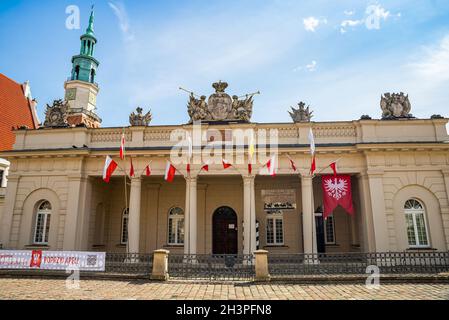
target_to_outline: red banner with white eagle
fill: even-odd
[[[327,175],[322,177],[323,201],[324,218],[326,219],[335,209],[339,205],[345,209],[349,214],[353,215],[354,213],[353,203],[352,196],[351,177],[348,175]]]

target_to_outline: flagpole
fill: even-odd
[[[124,186],[125,206],[125,211],[128,215],[128,219],[126,229],[127,235],[126,248],[126,252],[127,258],[128,260],[129,250],[129,214],[130,214],[128,205],[127,184],[126,160],[125,145],[125,129],[123,126],[122,131],[121,149],[123,153],[123,158],[122,160],[124,164],[124,168],[122,168],[122,169],[124,173]]]
[[[327,166],[320,169],[322,170],[320,170],[315,174],[312,176],[314,177],[321,173],[326,169],[330,166],[329,165]],[[331,164],[334,163],[338,163],[338,161],[339,161],[343,158],[340,158],[335,161],[331,162]]]

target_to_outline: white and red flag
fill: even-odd
[[[174,180],[176,172],[176,168],[172,165],[170,161],[167,161],[166,167],[164,180],[170,183]]]
[[[123,131],[121,139],[120,152],[120,159],[123,160],[125,159],[125,135]]]
[[[232,165],[233,164],[229,164],[231,163],[225,159],[222,160],[223,167],[225,170],[231,167]]]
[[[191,161],[193,154],[193,146],[192,139],[189,133],[187,133],[188,151],[188,156],[186,169],[189,174],[191,173]]]
[[[107,156],[105,162],[103,173],[103,180],[107,183],[109,183],[112,175],[116,169],[118,165],[117,164],[110,156]]]
[[[330,168],[333,170],[334,176],[335,178],[337,175],[337,162],[334,162],[330,164]]]
[[[277,176],[276,175],[277,167],[277,155],[273,155],[267,163],[266,166],[268,170],[268,173],[273,177]]]
[[[289,155],[287,155],[288,159],[289,159],[290,165],[292,169],[292,170],[296,172],[297,171],[297,167],[294,161],[291,159]]]
[[[151,176],[151,169],[150,165],[147,165],[145,169],[146,173],[146,175],[147,177]]]
[[[331,175],[327,175],[322,177],[323,200],[324,218],[326,219],[335,209],[339,205],[345,209],[349,214],[353,215],[354,213],[352,194],[351,179],[350,175],[341,175],[335,176]]]
[[[309,138],[310,147],[310,151],[312,156],[312,161],[310,170],[310,174],[313,175],[316,170],[316,160],[315,153],[316,151],[315,140],[312,128],[310,128],[309,134],[308,138]]]
[[[135,176],[135,172],[133,164],[132,158],[130,158],[131,160],[130,175],[130,177],[134,177]]]
[[[200,171],[204,171],[203,170],[207,172],[209,171],[209,163],[207,162],[202,166]]]

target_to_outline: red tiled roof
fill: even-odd
[[[16,127],[26,126],[31,129],[36,129],[38,125],[33,114],[34,110],[32,103],[24,94],[24,90],[22,85],[12,80],[0,73],[0,151],[11,150],[15,140],[15,135],[11,128],[18,128]]]

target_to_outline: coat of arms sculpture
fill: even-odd
[[[216,92],[210,96],[208,101],[206,96],[199,96],[194,93],[181,88],[180,89],[190,93],[190,96],[188,104],[188,112],[190,119],[190,123],[198,121],[210,122],[219,121],[231,121],[250,122],[253,110],[253,97],[261,92],[256,92],[251,94],[247,94],[241,97],[235,95],[231,98],[225,91],[228,86],[229,85],[225,82],[220,81],[212,85]],[[246,98],[243,100],[238,100],[241,98]]]
[[[382,119],[389,119],[410,118],[414,117],[410,114],[411,108],[411,104],[409,100],[409,96],[402,92],[398,94],[396,93],[385,93],[381,98],[381,103],[380,103],[383,114],[382,115]]]
[[[147,114],[143,115],[143,109],[139,107],[137,109],[136,107],[136,112],[132,112],[129,117],[129,121],[131,126],[148,126],[152,119],[151,109]]]
[[[289,112],[290,115],[295,124],[296,123],[310,122],[313,116],[313,111],[310,111],[310,106],[304,107],[307,105],[303,102],[299,102],[298,105],[298,109],[291,107],[292,111],[293,112]]]
[[[69,106],[67,102],[61,99],[57,100],[54,100],[53,105],[51,106],[47,104],[45,115],[44,127],[68,127],[67,117],[68,115]]]

